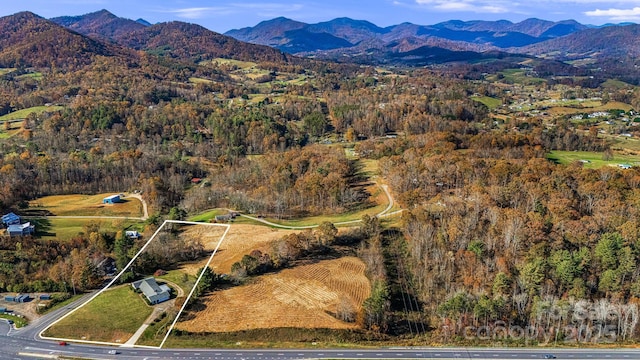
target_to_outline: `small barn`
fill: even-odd
[[[20,294],[15,297],[15,302],[22,303],[27,302],[32,299],[31,298],[29,295],[25,294]]]
[[[133,239],[137,239],[141,237],[141,234],[137,231],[133,230],[135,231],[126,231],[125,234],[128,238]]]
[[[136,290],[140,290],[145,296],[152,305],[160,303],[166,301],[170,299],[170,295],[171,289],[166,285],[158,285],[154,277],[150,277],[142,280],[136,281],[132,283],[132,287]]]
[[[20,223],[20,217],[14,213],[12,212],[2,216],[2,223],[6,226],[18,224]]]
[[[216,215],[215,218],[216,222],[227,222],[231,220],[232,220],[232,218],[231,216],[227,214],[228,215]]]
[[[119,194],[115,194],[117,195],[112,195],[104,198],[103,200],[103,204],[115,204],[119,202],[120,202],[121,199]]]
[[[26,222],[28,223],[20,224],[10,225],[7,227],[7,231],[8,235],[12,237],[17,236],[24,236],[31,235],[35,233],[35,225],[30,224],[30,222]]]

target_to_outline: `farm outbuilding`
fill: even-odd
[[[227,222],[233,219],[232,218],[230,215],[216,215],[215,218],[216,222]]]
[[[20,217],[14,213],[12,212],[2,216],[2,223],[7,226],[9,225],[13,225],[21,223],[20,222]]]
[[[22,236],[31,235],[35,233],[35,226],[30,224],[30,222],[26,222],[28,223],[20,224],[10,225],[7,227],[7,231],[8,235],[12,237],[15,236]]]
[[[21,303],[28,302],[31,298],[29,295],[25,294],[18,294],[14,299],[15,302]]]
[[[11,302],[22,303],[27,302],[31,299],[29,295],[23,294],[18,294],[14,296],[5,296],[4,300],[7,302]]]
[[[121,199],[119,194],[115,194],[117,195],[112,195],[104,198],[103,200],[103,204],[114,204],[120,202]]]
[[[141,234],[137,231],[133,230],[135,231],[126,231],[125,234],[128,238],[133,239],[137,239],[141,237]]]

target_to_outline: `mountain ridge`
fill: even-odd
[[[518,23],[513,23],[507,20],[489,21],[470,21],[452,20],[431,25],[419,25],[411,23],[403,23],[382,28],[365,20],[356,20],[344,17],[313,24],[309,24],[281,17],[260,22],[257,26],[231,30],[224,33],[239,40],[276,47],[283,51],[299,50],[303,52],[338,49],[338,47],[328,48],[326,44],[315,42],[311,38],[313,33],[325,33],[335,38],[341,38],[354,45],[366,42],[392,43],[407,37],[427,38],[434,37],[452,41],[462,41],[470,44],[485,45],[488,50],[495,47],[504,49],[508,48],[525,46],[587,29],[589,27],[572,20],[566,20],[555,22],[531,18]],[[306,43],[304,48],[293,46],[289,43]],[[299,31],[286,33],[294,29]]]

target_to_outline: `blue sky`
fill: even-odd
[[[430,0],[294,0],[290,1],[268,0],[221,0],[217,1],[193,0],[28,0],[19,1],[1,0],[0,17],[27,10],[47,18],[64,15],[80,15],[102,9],[106,9],[119,16],[132,19],[143,18],[152,23],[176,20],[196,23],[218,32],[224,32],[231,29],[254,25],[261,21],[281,16],[309,23],[324,21],[339,17],[368,20],[382,27],[405,22],[427,25],[452,19],[469,20],[495,20],[504,19],[516,22],[532,17],[550,20],[574,19],[582,23],[598,25],[611,22],[640,22],[640,0]]]

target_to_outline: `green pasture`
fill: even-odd
[[[8,114],[0,116],[0,121],[9,120],[21,119],[26,118],[29,114],[33,113],[40,114],[46,112],[54,112],[65,108],[61,106],[37,106],[34,107],[18,110]]]
[[[585,168],[592,168],[596,169],[605,166],[617,166],[621,164],[626,164],[634,166],[640,165],[640,156],[625,155],[614,153],[612,160],[603,160],[603,153],[599,152],[575,151],[552,151],[547,156],[548,159],[561,164],[570,164],[570,163],[582,161]]]
[[[482,97],[475,96],[470,98],[475,101],[476,101],[485,105],[490,110],[492,110],[498,107],[502,104],[502,100],[486,96],[480,96]]]
[[[135,293],[129,284],[105,291],[85,305],[47,330],[45,336],[70,339],[80,339],[92,341],[116,342],[125,343],[138,329],[151,314],[153,310],[142,298],[140,294]]]

